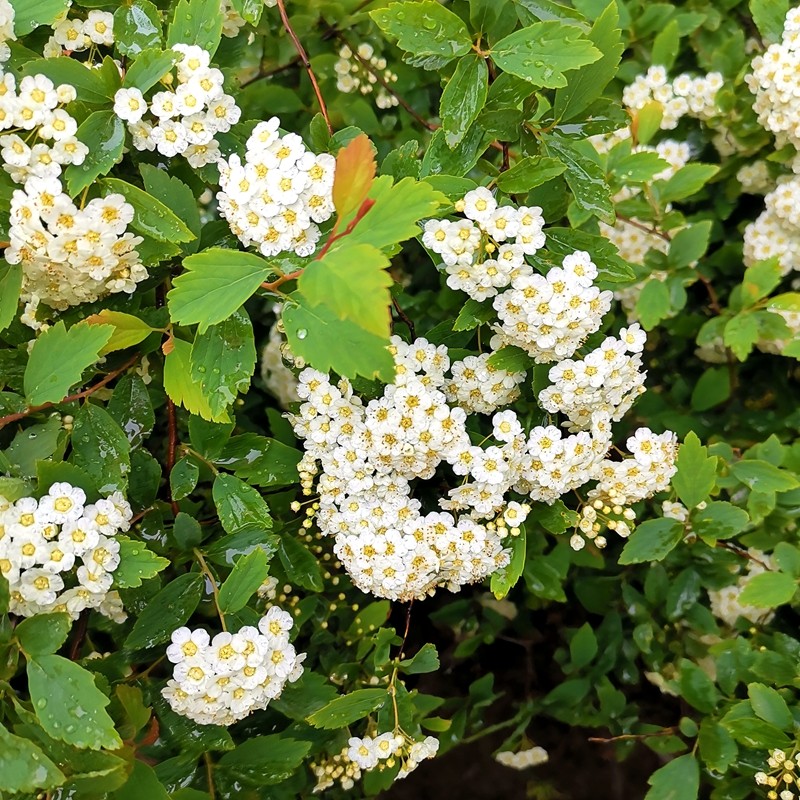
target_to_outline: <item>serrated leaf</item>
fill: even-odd
[[[263,549],[255,549],[250,553],[239,558],[229,576],[223,583],[219,591],[219,599],[220,609],[225,613],[234,613],[244,608],[252,596],[262,584],[268,575],[268,557]]]
[[[673,267],[678,268],[686,267],[699,260],[706,252],[713,223],[709,220],[704,220],[682,229],[671,239],[668,257],[668,264]]]
[[[158,8],[148,0],[135,0],[129,5],[122,5],[114,13],[114,31],[116,48],[124,55],[135,57],[144,50],[158,46],[161,41],[161,27]]]
[[[279,539],[278,554],[284,569],[291,584],[295,584],[312,591],[319,592],[323,590],[324,586],[322,579],[319,562],[315,556],[300,542],[292,534],[282,534]]]
[[[487,365],[493,368],[504,370],[510,372],[524,372],[533,366],[534,362],[531,356],[521,348],[514,346],[505,346],[500,349],[492,353],[487,361]]]
[[[658,196],[661,203],[665,204],[690,197],[695,194],[719,172],[719,166],[695,163],[686,165],[680,169],[671,177],[665,181],[659,181],[654,185],[658,187]]]
[[[362,133],[351,140],[337,153],[335,174],[332,192],[333,203],[338,215],[344,217],[360,208],[368,194],[376,173],[375,150],[368,137]]]
[[[115,587],[123,588],[140,587],[143,581],[152,578],[170,564],[169,560],[157,555],[148,549],[144,543],[133,540],[123,536],[117,536],[116,540],[120,543],[120,562],[113,574]]]
[[[657,326],[659,322],[669,317],[671,312],[671,299],[668,286],[665,282],[651,277],[644,285],[636,301],[635,307],[637,315],[642,326],[646,331],[650,331]]]
[[[21,264],[9,265],[4,261],[0,261],[0,331],[5,330],[11,323],[17,315],[21,290],[23,273]]]
[[[141,342],[156,330],[139,318],[127,313],[103,309],[98,313],[85,318],[82,323],[93,325],[113,326],[113,330],[109,339],[99,352],[100,355],[130,347]]]
[[[113,96],[115,87],[103,80],[102,70],[94,69],[75,59],[63,56],[54,58],[38,59],[26,63],[22,71],[23,76],[41,74],[51,79],[56,85],[67,84],[74,86],[80,101],[93,105],[107,105]]]
[[[783,492],[795,489],[800,486],[800,482],[794,474],[763,460],[753,459],[744,459],[731,464],[730,469],[734,476],[752,490],[762,492]]]
[[[624,47],[621,31],[619,27],[619,14],[616,2],[611,2],[595,21],[587,37],[602,54],[601,58],[570,73],[567,77],[567,86],[557,90],[554,103],[554,113],[557,120],[565,122],[575,119],[597,99],[611,80],[615,77]]]
[[[407,674],[422,674],[436,671],[440,665],[440,661],[437,650],[434,644],[426,642],[412,658],[400,661],[398,665],[401,670]]]
[[[199,473],[199,467],[197,461],[192,457],[188,456],[178,460],[178,461],[172,469],[169,476],[171,495],[173,500],[180,500],[188,496],[194,489],[197,484]]]
[[[172,289],[167,296],[171,319],[177,324],[186,325],[199,324],[199,330],[204,330],[210,325],[222,322],[238,309],[249,299],[272,272],[273,268],[267,261],[255,255],[222,248],[212,248],[188,257],[182,262],[186,271],[174,280]]]
[[[234,476],[220,473],[215,478],[212,492],[215,505],[219,514],[221,524],[228,533],[236,533],[254,531],[267,531],[272,529],[273,525],[268,506],[258,491]]]
[[[116,491],[125,492],[130,472],[130,442],[118,424],[104,408],[86,402],[75,416],[71,441],[72,445],[71,461],[92,477],[101,493],[106,494]]]
[[[68,614],[59,612],[37,614],[24,620],[14,629],[14,634],[26,655],[35,657],[54,653],[64,644],[72,626],[72,620]]]
[[[739,596],[739,602],[743,605],[750,605],[762,608],[774,608],[790,602],[795,595],[797,588],[797,580],[793,575],[781,572],[769,571],[754,575],[747,579],[744,588]]]
[[[65,776],[61,771],[44,753],[36,744],[28,739],[13,734],[0,724],[0,792],[15,794],[22,793],[36,797],[38,790],[54,789],[65,781]]]
[[[452,148],[461,142],[485,104],[488,88],[488,69],[485,58],[477,54],[467,54],[458,61],[455,71],[445,87],[440,100],[440,114],[447,144]]]
[[[155,424],[155,417],[153,407],[147,387],[141,377],[134,373],[129,373],[121,378],[114,387],[113,395],[107,406],[107,411],[116,421],[127,437],[133,448],[137,447],[152,431]]]
[[[637,526],[626,543],[619,557],[619,563],[623,565],[663,560],[683,538],[684,530],[682,523],[668,518],[649,519]]]
[[[781,729],[793,729],[793,716],[784,698],[773,688],[761,683],[754,682],[747,685],[748,696],[756,716]]]
[[[480,303],[470,297],[461,309],[453,325],[453,331],[460,332],[458,331],[472,330],[480,325],[485,324],[494,317],[495,311],[490,303]]]
[[[287,486],[297,482],[298,478],[297,465],[303,455],[299,451],[276,440],[250,433],[245,433],[232,438],[213,456],[215,465],[231,470],[240,478],[251,484],[259,486]]]
[[[63,13],[69,8],[69,0],[9,0],[10,4],[15,11],[14,24],[13,28],[16,36],[21,37],[38,27],[45,25],[50,26]]]
[[[181,405],[190,412],[210,421],[228,421],[228,415],[224,413],[215,417],[199,383],[192,378],[191,365],[191,345],[183,340],[172,339],[173,347],[164,359],[164,389],[175,404]]]
[[[717,457],[708,455],[708,449],[703,446],[695,433],[691,431],[686,435],[684,442],[680,447],[676,462],[677,471],[672,480],[672,485],[681,501],[687,508],[691,509],[707,498],[715,486],[717,463]]]
[[[194,234],[194,238],[182,245],[184,252],[193,253],[197,250],[200,243],[199,239],[202,228],[198,203],[194,193],[190,187],[176,177],[149,164],[141,164],[139,168],[146,192],[157,198],[184,222],[186,227]]]
[[[74,197],[94,182],[96,178],[107,173],[122,158],[125,142],[126,129],[123,121],[116,116],[113,111],[103,110],[92,113],[79,127],[75,136],[88,147],[88,152],[82,164],[67,167],[64,174],[70,196]]]
[[[707,504],[705,508],[693,511],[691,517],[693,528],[699,536],[713,546],[714,542],[718,539],[728,538],[741,532],[746,528],[750,521],[746,511],[724,501],[712,501]]]
[[[48,402],[58,403],[67,395],[70,388],[81,380],[83,371],[97,361],[100,351],[110,339],[114,331],[111,325],[99,325],[95,326],[75,325],[67,330],[63,321],[59,321],[48,329],[37,338],[31,351],[24,375],[24,389],[28,405],[38,405]]]
[[[775,43],[780,41],[784,30],[784,21],[790,6],[789,0],[749,0],[749,8],[754,22],[763,40],[767,44]]]
[[[141,612],[125,642],[125,648],[133,650],[149,648],[167,641],[175,629],[185,624],[199,603],[203,592],[204,578],[201,573],[184,573],[170,582],[152,598]]]
[[[505,192],[513,194],[527,192],[562,174],[566,169],[566,165],[556,159],[543,156],[532,156],[520,159],[508,170],[501,173],[497,178],[497,186]]]
[[[388,383],[394,378],[394,361],[388,350],[388,337],[378,336],[366,330],[353,321],[339,319],[334,311],[326,305],[311,306],[300,293],[296,292],[289,297],[291,302],[284,305],[283,320],[288,340],[293,353],[301,357],[315,368],[324,372],[333,370],[346,377],[353,378],[360,375],[369,379],[378,377]]]
[[[32,703],[42,728],[53,738],[65,742],[79,748],[115,750],[123,745],[105,708],[110,702],[108,697],[96,687],[93,674],[67,659],[56,655],[44,655],[28,659],[27,667],[28,687]]]
[[[158,48],[150,48],[139,53],[125,74],[122,85],[126,88],[135,88],[144,93],[157,84],[173,67],[182,57],[180,53],[171,50],[163,51]]]
[[[510,546],[511,552],[509,564],[491,573],[490,588],[496,599],[503,599],[517,583],[522,575],[525,566],[526,556],[526,535],[523,527],[518,535],[505,542]]]
[[[389,696],[386,689],[360,689],[343,696],[338,697],[319,710],[310,715],[307,720],[313,727],[331,730],[345,727],[361,719],[382,707],[387,701]]]
[[[602,53],[585,37],[577,26],[565,25],[558,21],[552,20],[537,23],[514,32],[493,45],[491,51],[492,60],[504,71],[528,81],[539,87],[550,88],[564,87],[568,84],[564,72],[590,64],[601,58]]]
[[[215,0],[180,0],[175,7],[174,16],[168,30],[167,41],[168,48],[180,43],[192,45],[197,45],[206,50],[213,56],[219,44],[224,20],[220,4]]]
[[[351,244],[348,237],[335,245],[321,259],[311,262],[302,273],[298,280],[298,288],[311,306],[324,305],[335,313],[339,319],[350,320],[365,330],[384,339],[389,338],[391,321],[389,309],[391,298],[388,289],[394,281],[386,270],[390,264],[389,259],[379,250],[368,244]]]
[[[272,734],[264,736],[255,736],[238,745],[236,749],[222,756],[218,763],[218,768],[247,785],[258,787],[277,784],[288,779],[300,766],[311,748],[311,742],[297,740],[287,737],[283,734]]]
[[[198,332],[191,349],[190,359],[192,380],[201,387],[204,398],[208,404],[214,420],[219,420],[226,415],[226,410],[235,400],[238,393],[244,393],[248,390],[255,367],[256,353],[252,325],[245,311],[241,309],[233,313],[229,318],[218,324],[210,326],[203,332]]]
[[[464,22],[454,13],[433,0],[421,0],[417,2],[397,2],[369,14],[387,37],[396,42],[398,47],[409,54],[404,59],[407,63],[427,69],[439,69],[453,59],[469,52],[472,44],[470,35]]]
[[[652,787],[645,796],[645,800],[696,800],[698,795],[700,775],[699,765],[693,755],[687,754],[671,760],[664,766],[655,771],[648,779],[648,784]]]

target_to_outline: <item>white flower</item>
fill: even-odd
[[[115,93],[113,110],[118,117],[126,122],[133,123],[140,121],[148,109],[147,103],[141,91],[136,88],[121,88]]]

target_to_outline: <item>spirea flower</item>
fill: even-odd
[[[0,572],[10,584],[10,613],[28,617],[41,613],[64,612],[75,620],[84,609],[95,609],[118,622],[125,619],[118,593],[111,589],[114,573],[120,562],[117,533],[128,530],[132,516],[131,508],[120,492],[116,492],[94,504],[87,504],[84,490],[67,483],[54,483],[43,498],[23,497],[13,503],[0,496]]]
[[[341,47],[338,54],[339,58],[334,65],[337,81],[337,89],[344,93],[359,93],[363,95],[374,94],[376,107],[383,109],[388,109],[398,105],[399,100],[378,82],[378,74],[386,84],[396,82],[399,76],[388,69],[386,59],[376,54],[373,45],[364,41],[353,51],[347,44]]]

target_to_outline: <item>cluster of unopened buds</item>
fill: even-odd
[[[768,788],[767,795],[768,800],[797,800],[800,796],[800,754],[793,750],[788,755],[784,750],[775,749],[770,751],[767,761],[769,772],[760,771],[755,774],[755,784]]]
[[[601,534],[606,529],[612,530],[622,538],[627,538],[631,532],[631,524],[635,519],[635,511],[631,508],[625,508],[620,505],[609,505],[601,499],[597,499],[582,507],[577,525],[578,530],[571,536],[570,545],[575,550],[580,550],[585,546],[586,540],[593,541],[598,548],[604,548],[607,543],[606,537]]]
[[[547,752],[543,747],[534,746],[516,751],[500,751],[495,756],[495,760],[504,766],[519,770],[525,769],[545,763],[549,760],[549,756]]]
[[[334,68],[337,78],[337,88],[344,93],[353,93],[358,92],[364,95],[375,93],[375,103],[378,108],[387,109],[398,105],[398,99],[379,82],[378,74],[386,84],[397,82],[398,75],[388,69],[386,59],[375,54],[374,47],[368,43],[360,43],[354,51],[347,44],[341,47]]]
[[[124,621],[125,615],[118,592],[112,589],[114,574],[120,563],[120,543],[115,537],[117,533],[128,530],[132,516],[130,505],[118,491],[92,504],[86,504],[86,495],[82,489],[63,482],[53,484],[42,498],[24,497],[12,502],[0,496],[0,573],[9,584],[11,613],[26,617],[44,613],[65,612],[74,620],[86,609],[94,609],[118,622]]]
[[[256,710],[263,710],[271,700],[279,697],[286,683],[296,681],[302,674],[305,654],[298,655],[288,638],[294,624],[291,615],[273,606],[258,623],[258,627],[244,626],[235,633],[221,632],[211,638],[204,629],[179,628],[173,632],[166,656],[174,664],[173,677],[161,692],[174,711],[200,724],[232,725]]]

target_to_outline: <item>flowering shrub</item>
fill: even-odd
[[[422,797],[442,789],[468,797],[643,797],[650,800],[800,799],[798,584],[800,577],[800,419],[796,406],[800,346],[798,65],[800,12],[785,0],[661,3],[640,0],[372,0],[321,4],[307,0],[0,0],[0,798],[201,798]]]

